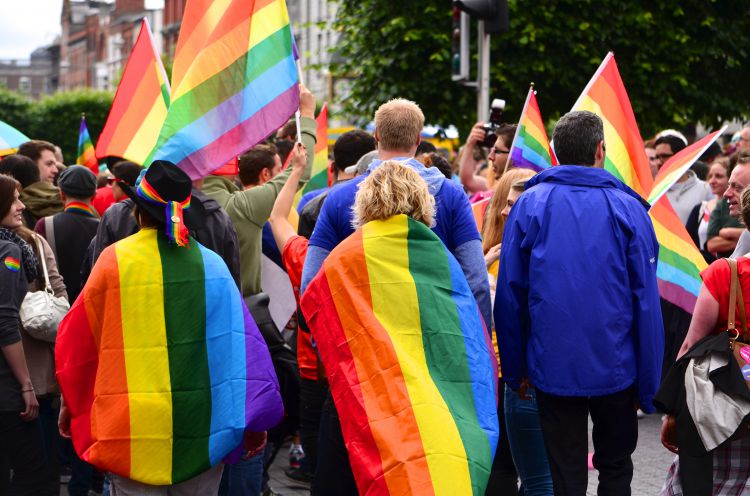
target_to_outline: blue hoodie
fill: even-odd
[[[456,258],[461,266],[478,304],[486,323],[490,323],[491,311],[489,291],[480,237],[469,203],[461,187],[452,181],[447,181],[441,172],[436,168],[428,168],[413,158],[400,158],[396,159],[414,170],[427,182],[429,190],[436,200],[436,224],[432,229]],[[331,189],[324,203],[311,238],[302,277],[301,292],[303,292],[310,280],[316,275],[328,253],[344,239],[354,232],[352,225],[352,209],[359,184],[383,161],[375,160],[370,165],[366,174],[336,186]]]
[[[659,384],[663,349],[663,329],[656,275],[658,245],[647,210],[649,205],[633,191],[604,169],[576,166],[560,166],[543,171],[527,182],[527,189],[515,204],[505,225],[494,311],[503,375],[512,388],[518,388],[521,378],[526,377],[543,392],[563,396],[600,396],[615,393],[635,384],[643,412],[653,412],[652,399]]]

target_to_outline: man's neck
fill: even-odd
[[[382,161],[398,158],[410,157],[408,158],[414,157],[414,151],[406,150],[397,150],[393,151],[387,150],[378,150],[378,158]]]

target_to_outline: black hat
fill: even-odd
[[[188,175],[174,164],[167,161],[157,160],[142,172],[134,188],[123,182],[119,183],[120,187],[135,203],[138,207],[146,211],[154,218],[165,223],[167,230],[167,235],[171,241],[181,246],[187,244],[188,229],[195,230],[203,226],[205,219],[205,209],[200,201],[192,197],[192,182]]]
[[[84,166],[80,165],[74,165],[67,168],[60,173],[57,183],[61,191],[67,195],[75,198],[84,199],[89,198],[95,195],[97,187],[97,177],[91,170]]]

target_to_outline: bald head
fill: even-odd
[[[397,98],[382,104],[375,113],[375,137],[378,143],[378,151],[394,151],[409,152],[412,156],[419,142],[422,129],[424,125],[424,115],[417,104],[405,99]]]
[[[750,127],[745,127],[740,134],[740,139],[738,143],[738,150],[750,150]]]

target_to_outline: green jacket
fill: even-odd
[[[202,190],[205,194],[216,200],[226,211],[234,224],[239,238],[241,281],[243,297],[254,295],[261,291],[261,270],[262,230],[269,217],[277,196],[291,173],[291,166],[265,184],[241,191],[228,178],[217,176],[209,176],[205,178]],[[299,190],[309,181],[313,163],[317,124],[314,119],[302,117],[300,121],[302,134],[302,142],[306,145],[307,163],[298,187]]]
[[[39,219],[43,217],[53,215],[63,211],[64,207],[60,195],[59,189],[55,186],[45,181],[40,181],[31,184],[22,190],[20,197],[26,208],[28,221],[33,223],[29,226],[30,230],[34,228],[34,223]],[[33,216],[33,219],[28,217]]]

